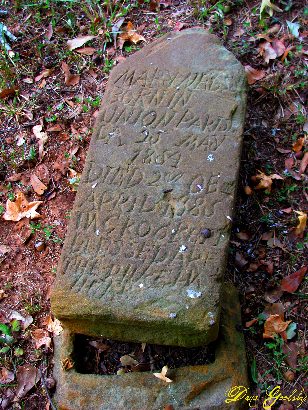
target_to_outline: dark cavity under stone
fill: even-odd
[[[186,366],[201,365],[213,363],[215,359],[215,351],[214,344],[193,348],[189,348],[148,344],[134,343],[120,342],[108,339],[89,337],[84,335],[76,334],[74,344],[74,361],[76,371],[83,374],[111,375],[116,374],[120,370],[127,372],[161,371],[162,367],[167,365],[169,369],[182,367]],[[120,360],[124,355],[128,355],[138,362],[137,365],[123,366]]]

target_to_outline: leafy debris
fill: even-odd
[[[8,198],[6,205],[6,211],[3,216],[3,219],[10,221],[19,221],[24,218],[34,219],[42,217],[36,210],[43,201],[38,201],[28,202],[25,196],[22,192],[17,192],[15,203]]]

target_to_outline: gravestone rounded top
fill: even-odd
[[[220,43],[217,38],[200,29],[190,29],[168,34],[131,56],[112,71],[92,138],[88,155],[73,210],[52,296],[52,310],[72,331],[124,340],[191,346],[203,344],[215,340],[218,332],[221,288],[226,259],[239,164],[245,108],[245,75],[240,63]]]

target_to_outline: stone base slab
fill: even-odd
[[[216,348],[216,358],[213,364],[170,369],[168,375],[174,383],[166,383],[158,379],[148,372],[132,373],[121,375],[104,376],[78,373],[73,369],[65,371],[62,364],[65,359],[70,358],[73,352],[73,342],[74,336],[68,330],[64,330],[61,335],[55,338],[55,359],[54,376],[57,382],[57,388],[55,397],[59,410],[151,410],[162,409],[172,405],[174,410],[179,409],[211,410],[220,409],[239,409],[246,408],[244,401],[225,404],[226,394],[233,386],[248,386],[248,382],[246,366],[246,356],[243,335],[235,328],[241,323],[240,308],[237,292],[233,286],[226,284],[224,288],[220,333]]]

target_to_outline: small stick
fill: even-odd
[[[45,382],[43,374],[40,368],[38,369],[40,374],[40,375],[43,387],[44,387],[46,394],[50,404],[52,410],[57,410],[52,401],[47,387]]]

